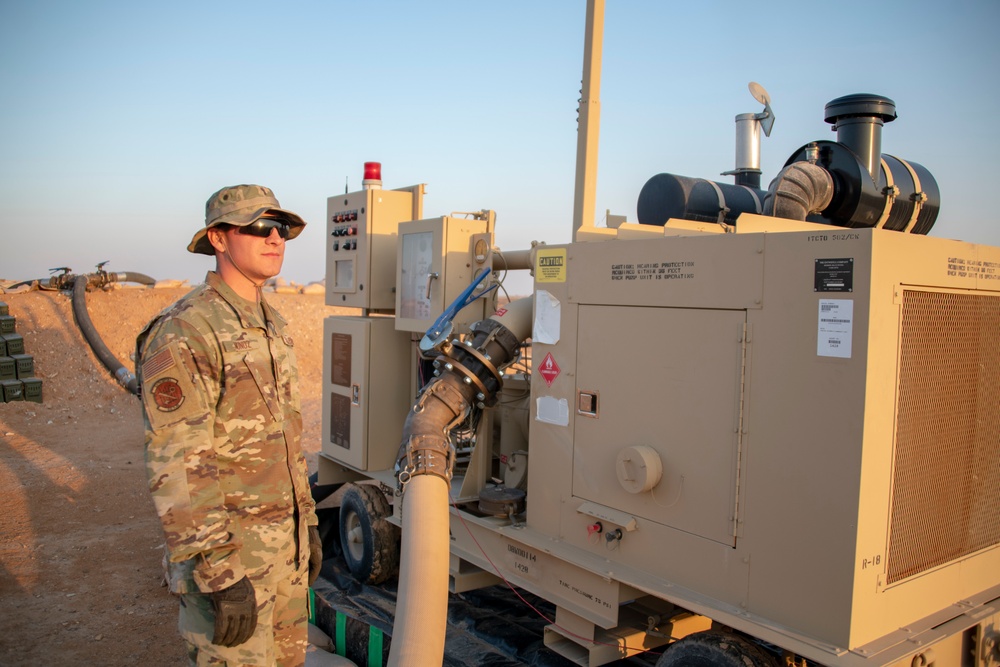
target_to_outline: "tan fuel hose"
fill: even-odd
[[[406,488],[402,532],[401,563],[398,587],[396,617],[388,663],[389,667],[407,667],[438,666],[442,664],[444,651],[449,590],[449,511],[448,486],[444,479],[435,475],[420,475],[411,479]]]
[[[439,667],[443,661],[448,607],[450,546],[449,474],[443,475],[442,462],[447,459],[448,425],[468,413],[471,405],[478,401],[490,406],[500,386],[488,380],[499,382],[502,369],[517,357],[519,344],[532,334],[533,297],[526,297],[498,309],[490,319],[474,324],[472,346],[480,352],[462,352],[465,346],[457,345],[449,362],[441,366],[449,370],[430,382],[419,397],[404,426],[403,447],[409,454],[406,460],[417,463],[403,487],[401,560],[396,610],[388,666],[393,667]],[[475,383],[464,381],[454,370],[458,365],[483,377],[482,390],[492,395],[477,394]],[[491,367],[477,366],[475,361],[488,360]]]

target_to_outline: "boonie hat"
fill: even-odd
[[[243,184],[223,188],[211,196],[206,203],[206,212],[205,227],[196,233],[188,247],[189,252],[214,256],[215,251],[207,237],[207,230],[218,225],[225,224],[236,226],[248,226],[267,213],[276,213],[289,224],[289,240],[298,236],[307,223],[302,218],[293,212],[282,209],[272,190],[264,186]]]

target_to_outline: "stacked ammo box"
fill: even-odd
[[[34,376],[34,361],[32,356],[25,353],[22,335],[16,333],[16,318],[10,314],[7,303],[0,302],[0,402],[9,402],[25,400],[42,403],[42,380]]]

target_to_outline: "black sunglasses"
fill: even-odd
[[[286,222],[282,220],[271,218],[261,218],[248,225],[237,227],[238,233],[257,237],[266,238],[270,236],[272,230],[277,229],[280,238],[287,240],[290,236],[290,225]]]

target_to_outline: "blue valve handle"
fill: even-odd
[[[490,273],[490,269],[484,268],[468,287],[447,307],[426,332],[420,346],[426,351],[438,345],[452,330],[452,321],[459,312],[474,301],[496,289],[496,284],[477,293],[473,293]]]

